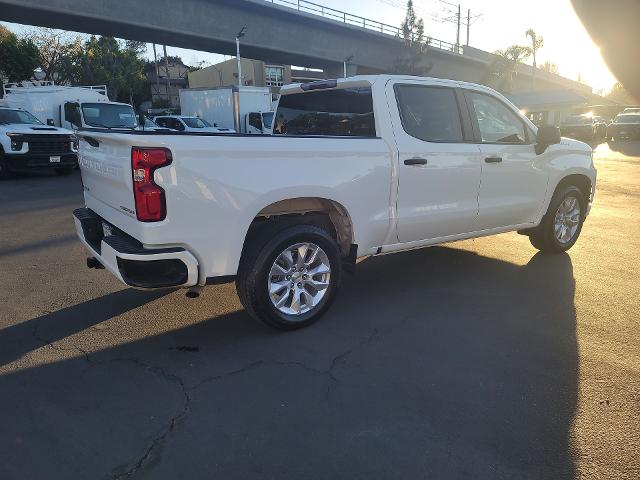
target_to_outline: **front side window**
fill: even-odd
[[[68,122],[77,127],[81,127],[82,124],[81,119],[79,104],[71,102],[67,102],[64,106],[65,117]]]
[[[460,113],[454,90],[449,88],[418,85],[397,84],[395,88],[397,101],[403,127],[407,134],[424,141],[433,142],[463,142],[464,139]]]
[[[4,109],[0,109],[0,124],[41,124],[41,122],[33,115],[26,111],[20,110]]]
[[[500,101],[485,94],[474,92],[466,92],[471,101],[477,119],[481,140],[484,143],[515,144],[524,144],[527,140],[524,123],[513,111]]]
[[[274,122],[274,134],[279,135],[357,136],[376,137],[376,132],[371,87],[351,88],[313,91],[282,96],[278,108]]]
[[[180,131],[184,131],[185,127],[181,121],[175,118],[171,118],[169,121],[170,122],[169,124],[170,128]]]
[[[274,112],[268,112],[262,114],[262,118],[264,126],[268,129],[270,129],[272,125],[274,116]]]

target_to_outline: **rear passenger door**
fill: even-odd
[[[441,238],[475,231],[478,212],[478,197],[481,175],[480,150],[473,140],[473,134],[466,105],[460,91],[445,84],[416,81],[404,81],[386,86],[390,105],[398,105],[391,109],[391,117],[399,154],[397,208],[397,236],[401,243]]]
[[[484,230],[520,225],[534,222],[540,211],[546,192],[548,181],[547,169],[541,168],[548,160],[550,153],[536,154],[534,134],[516,110],[499,98],[488,93],[470,90],[465,90],[466,97],[479,147],[482,153],[482,180],[479,195],[479,207],[478,228]]]

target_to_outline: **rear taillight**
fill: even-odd
[[[154,171],[159,168],[171,164],[172,160],[171,154],[168,149],[160,148],[146,148],[132,147],[132,168],[133,186],[137,219],[144,222],[154,222],[164,220],[166,216],[166,208],[165,191],[154,182]]]

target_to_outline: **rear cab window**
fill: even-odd
[[[285,95],[281,97],[274,122],[273,135],[280,135],[347,136],[368,137],[376,137],[375,120],[371,87],[355,87],[326,90],[321,90]]]
[[[396,84],[394,88],[403,128],[408,135],[427,142],[462,143],[465,139],[460,109],[454,88],[437,86],[413,84]]]

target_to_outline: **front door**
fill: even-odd
[[[527,224],[535,221],[541,209],[548,183],[548,176],[541,166],[548,161],[548,154],[536,155],[533,132],[517,112],[499,98],[483,92],[467,90],[465,93],[476,131],[477,140],[482,154],[482,180],[478,199],[479,203],[478,229],[483,230]]]
[[[391,116],[399,154],[398,176],[399,180],[397,200],[397,230],[398,240],[403,243],[446,237],[474,231],[478,212],[477,200],[481,174],[480,152],[478,146],[473,143],[471,127],[463,98],[457,90],[441,84],[436,80],[410,81],[388,85],[387,92],[390,105],[397,104],[397,109],[391,108]]]

